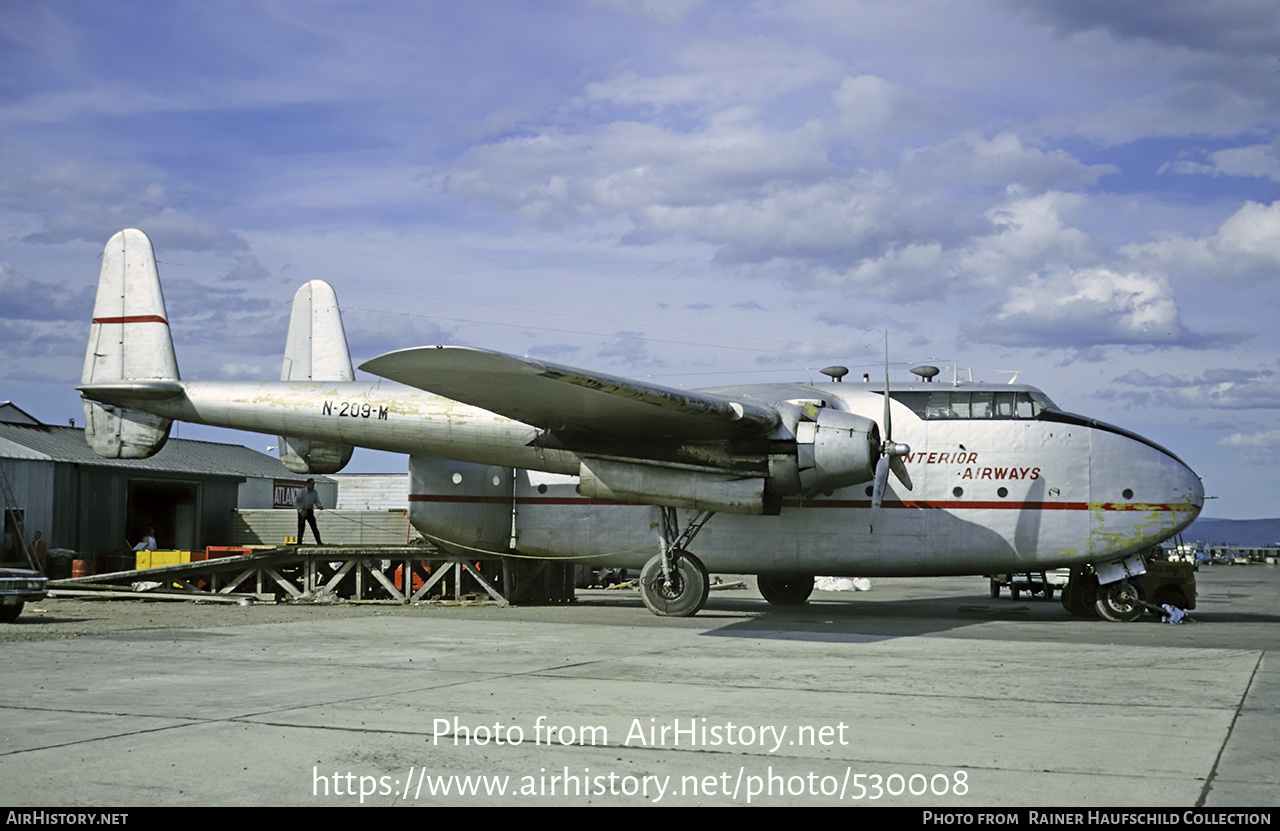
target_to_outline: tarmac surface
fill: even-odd
[[[1057,601],[990,599],[983,578],[878,579],[868,593],[817,592],[809,605],[791,610],[767,605],[753,587],[713,592],[705,610],[691,619],[649,615],[636,592],[581,591],[574,607],[213,605],[197,603],[51,599],[27,608],[18,623],[0,627],[0,805],[36,807],[202,805],[895,805],[921,808],[1270,807],[1280,802],[1280,566],[1202,566],[1195,624],[1114,623],[1070,617]]]

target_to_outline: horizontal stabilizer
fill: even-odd
[[[121,381],[93,384],[85,384],[76,387],[84,397],[98,402],[126,406],[133,401],[149,401],[168,400],[183,395],[185,390],[181,382],[171,381]]]
[[[365,371],[551,431],[582,431],[629,437],[669,437],[687,439],[716,439],[746,437],[766,433],[780,422],[777,413],[768,407],[738,402],[716,395],[669,388],[575,368],[466,347],[417,347],[388,353],[360,365]]]

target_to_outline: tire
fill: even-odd
[[[1092,574],[1086,574],[1080,569],[1072,567],[1068,584],[1061,592],[1061,603],[1064,609],[1074,616],[1096,618],[1097,614],[1095,607],[1097,584],[1096,576]]]
[[[1012,600],[1015,601],[1019,600],[1020,596],[1020,589],[1016,586],[1012,584],[1010,586],[1010,595]]]
[[[1043,591],[1043,595],[1045,600],[1050,602],[1053,598],[1054,590],[1052,586],[1045,584]]]
[[[1185,593],[1181,589],[1166,585],[1157,590],[1151,602],[1157,606],[1170,605],[1185,611],[1188,603]],[[1149,613],[1158,620],[1163,620],[1165,615],[1148,608]]]
[[[671,588],[666,588],[660,556],[655,556],[647,562],[642,571],[639,583],[641,596],[646,606],[653,614],[661,616],[693,616],[703,607],[709,594],[710,583],[706,569],[697,557],[686,552],[676,552],[674,573]]]
[[[769,603],[777,605],[795,606],[805,604],[814,589],[814,575],[787,573],[757,574],[757,584],[761,593]]]
[[[990,594],[991,598],[999,598],[1000,594],[1000,583],[994,578],[990,578]]]
[[[1137,583],[1131,583],[1125,580],[1098,587],[1095,604],[1095,608],[1099,616],[1106,620],[1117,622],[1131,622],[1141,617],[1145,609],[1140,588]]]
[[[24,608],[25,603],[21,602],[14,605],[6,605],[0,606],[0,623],[12,623],[16,621]]]

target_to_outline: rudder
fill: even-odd
[[[300,287],[295,294],[287,337],[281,376],[281,381],[354,381],[354,373],[336,294],[328,282],[313,280]],[[327,474],[340,471],[351,458],[353,448],[348,445],[279,436],[279,451],[281,462],[290,470],[298,474],[315,473]]]
[[[82,378],[82,385],[148,380],[179,381],[177,364],[152,244],[144,232],[128,228],[112,236],[105,248]],[[86,441],[97,454],[108,458],[127,459],[148,458],[160,450],[168,439],[171,420],[138,411],[85,400],[84,404]]]

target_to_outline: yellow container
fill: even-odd
[[[136,552],[136,569],[140,570],[164,566],[188,563],[191,561],[191,552],[178,550],[159,550],[155,551],[142,551]]]

